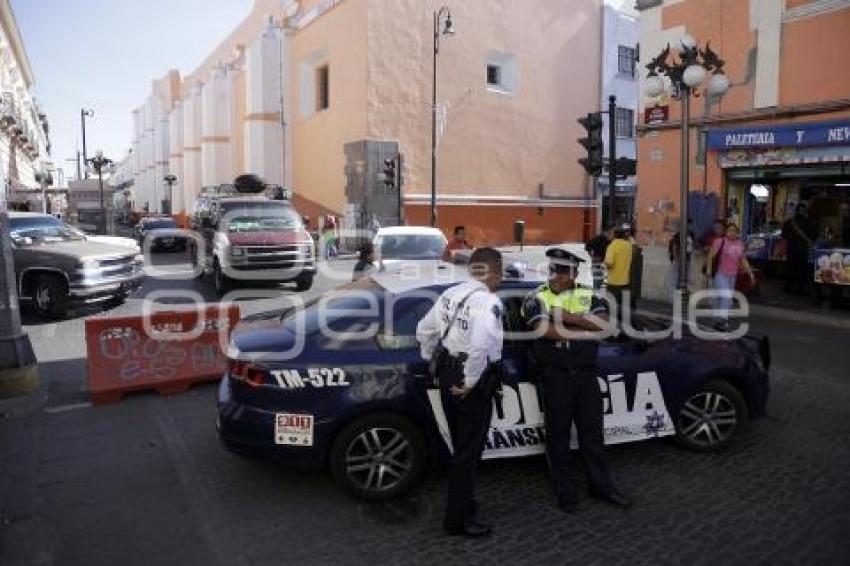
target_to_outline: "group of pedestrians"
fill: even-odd
[[[470,257],[471,280],[446,290],[417,326],[417,335],[423,358],[430,361],[433,373],[440,387],[442,403],[450,433],[453,454],[443,526],[449,535],[478,537],[490,534],[492,528],[478,520],[478,506],[474,497],[474,471],[481,457],[491,417],[494,397],[500,389],[503,335],[501,302],[496,293],[502,281],[502,254],[493,248],[477,248]],[[608,317],[607,305],[595,298],[592,289],[582,288],[576,281],[579,265],[583,260],[565,249],[553,248],[545,253],[549,260],[549,280],[523,300],[522,315],[528,329],[538,331],[532,350],[541,367],[537,373],[542,390],[547,431],[547,456],[555,487],[557,505],[569,514],[576,510],[578,495],[571,473],[573,459],[570,450],[571,426],[575,423],[591,496],[628,508],[632,502],[615,487],[603,451],[603,407],[597,376],[597,341],[592,335]]]
[[[746,257],[746,250],[737,224],[719,219],[714,223],[711,233],[702,241],[702,249],[707,259],[702,268],[702,274],[705,278],[706,287],[717,291],[713,305],[722,328],[728,327],[729,312],[733,304],[733,298],[740,276],[748,277],[750,285],[755,285],[756,281],[754,272]],[[670,262],[670,270],[668,280],[668,290],[671,302],[674,301],[679,282],[681,254],[681,231],[676,231],[668,242],[668,255]],[[690,288],[691,274],[692,257],[700,244],[694,233],[692,223],[689,223],[686,239],[686,283]]]

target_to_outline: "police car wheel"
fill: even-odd
[[[726,446],[737,432],[745,426],[748,420],[748,409],[742,394],[730,383],[723,379],[712,379],[684,403],[677,417],[676,428],[676,439],[679,444],[690,449],[707,452],[720,450]]]
[[[420,431],[408,420],[397,415],[386,414],[363,417],[349,424],[339,433],[331,448],[330,459],[331,470],[337,483],[347,491],[358,497],[371,500],[386,500],[397,496],[409,489],[421,474],[425,466],[426,456],[425,444]]]

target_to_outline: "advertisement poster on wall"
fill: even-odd
[[[820,284],[841,285],[850,286],[850,248],[816,250],[815,254],[815,266],[814,281]]]

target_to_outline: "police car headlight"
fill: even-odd
[[[245,249],[240,247],[233,247],[231,250],[231,255],[234,257],[241,257],[245,256]]]

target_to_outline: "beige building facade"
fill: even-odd
[[[257,0],[250,15],[188,76],[172,71],[154,82],[148,100],[134,111],[133,170],[133,206],[138,210],[163,211],[165,196],[164,173],[182,171],[172,196],[174,213],[185,213],[203,186],[232,182],[233,176],[248,172],[293,189],[295,205],[309,217],[330,213],[343,217],[343,226],[364,227],[374,214],[383,225],[428,223],[431,185],[431,105],[434,13],[442,4],[419,0],[303,0],[299,2]],[[601,0],[471,0],[449,3],[456,34],[442,38],[438,66],[438,224],[445,229],[465,223],[476,242],[509,242],[514,220],[524,220],[529,241],[559,241],[581,238],[594,227],[596,199],[578,159],[581,148],[575,141],[584,134],[575,120],[599,107],[602,16]],[[402,193],[385,190],[382,178],[383,160],[399,153],[404,157]]]
[[[49,202],[52,197],[42,191],[42,185],[54,177],[53,165],[49,159],[50,143],[47,117],[37,101],[30,93],[35,81],[23,41],[8,0],[0,0],[0,182],[0,206],[41,211],[45,209],[45,196]],[[52,210],[48,203],[47,210]]]

